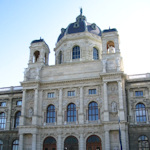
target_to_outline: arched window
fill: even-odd
[[[19,140],[15,140],[14,142],[13,140],[12,149],[13,150],[19,150]]]
[[[98,51],[94,46],[93,51],[93,58],[94,60],[98,60],[99,58]]]
[[[49,107],[48,105],[47,112],[47,118],[46,122],[49,123],[54,123],[55,121],[55,106],[54,105],[50,105]]]
[[[91,121],[98,120],[98,104],[95,102],[91,102],[88,107],[88,119]]]
[[[102,150],[101,141],[101,140],[98,136],[94,135],[91,136],[87,139],[86,144],[87,150]]]
[[[73,136],[70,136],[66,138],[64,144],[64,149],[67,150],[78,150],[78,139],[77,138]]]
[[[51,137],[47,137],[44,141],[43,146],[43,150],[49,150],[50,147],[50,150],[56,150],[56,142],[55,138]]]
[[[15,122],[14,127],[17,128],[15,127],[19,126],[19,119],[21,115],[21,112],[19,110],[17,113],[16,111],[15,118]]]
[[[138,144],[139,150],[149,150],[149,145],[148,138],[147,137],[143,135],[144,136],[140,136],[138,139]]]
[[[62,51],[60,51],[58,57],[58,63],[61,64],[62,62]]]
[[[136,106],[136,121],[139,122],[146,122],[146,112],[145,105],[141,103],[138,103]]]
[[[73,46],[72,55],[72,59],[79,59],[80,57],[80,47],[79,46],[75,46],[74,48]]]
[[[39,57],[40,53],[39,51],[35,51],[34,54],[33,59],[33,63],[37,62]]]
[[[75,122],[76,120],[76,105],[72,103],[68,105],[67,110],[67,121],[70,122]]]
[[[5,113],[1,112],[3,113],[0,113],[0,129],[5,129],[6,122],[6,118]]]
[[[0,140],[0,150],[3,150],[3,141]]]
[[[114,53],[115,51],[115,45],[113,41],[108,41],[107,44],[107,49],[108,53]]]

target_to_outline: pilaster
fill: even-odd
[[[7,122],[6,129],[9,130],[11,129],[11,118],[12,104],[12,97],[10,97],[9,100],[8,107],[8,111]]]
[[[24,136],[25,135],[21,134],[19,136],[19,150],[23,150],[23,144]]]
[[[79,118],[79,122],[80,124],[84,124],[84,119],[83,106],[83,87],[80,87],[80,107]]]
[[[109,121],[109,115],[108,108],[108,104],[107,91],[107,82],[104,82],[103,87],[104,85],[104,121]]]
[[[57,148],[58,150],[62,150],[62,138],[61,134],[59,134],[57,140]]]
[[[37,150],[36,146],[37,140],[37,135],[36,134],[32,134],[32,150]]]
[[[58,116],[58,125],[62,125],[62,89],[59,89],[59,103]]]
[[[105,150],[110,150],[110,140],[109,131],[105,131]]]
[[[119,112],[120,120],[125,120],[125,116],[123,102],[123,97],[122,86],[122,82],[120,81],[118,81],[118,88],[119,102]]]
[[[22,104],[22,109],[20,119],[20,125],[25,125],[25,117],[26,113],[25,115],[26,102],[26,90],[23,90]]]

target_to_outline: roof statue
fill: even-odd
[[[80,15],[82,15],[82,6],[80,9]]]

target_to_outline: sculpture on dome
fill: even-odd
[[[80,15],[82,15],[82,6],[80,9]]]

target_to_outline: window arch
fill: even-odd
[[[47,117],[46,122],[49,123],[54,123],[55,121],[55,106],[53,105],[49,105],[47,109]]]
[[[0,150],[3,150],[3,141],[0,140]]]
[[[66,138],[64,142],[64,149],[67,150],[78,150],[78,139],[77,138],[73,136],[70,136]]]
[[[138,149],[141,150],[149,150],[149,145],[148,138],[145,136],[143,135],[139,137],[138,140]]]
[[[101,141],[101,140],[98,136],[94,135],[92,135],[89,137],[88,138],[86,142],[86,144],[87,150],[94,150],[92,149],[97,150],[102,150]]]
[[[76,105],[72,103],[68,105],[67,110],[67,121],[70,122],[75,122],[76,120]]]
[[[17,113],[16,111],[15,118],[15,122],[14,127],[17,128],[15,127],[19,126],[19,119],[21,115],[21,112],[19,110]]]
[[[145,105],[142,103],[138,103],[136,106],[136,121],[139,122],[146,122],[146,112]]]
[[[0,129],[5,129],[6,123],[6,118],[5,113],[1,112],[3,113],[0,113]]]
[[[90,104],[89,102],[88,111],[88,120],[92,121],[97,120],[98,120],[98,104],[95,102],[91,102]]]
[[[79,59],[80,57],[80,47],[79,46],[75,46],[74,48],[73,46],[72,55],[72,59]]]
[[[99,59],[98,48],[97,50],[94,46],[93,51],[93,58],[94,60],[98,60]]]
[[[13,140],[12,146],[12,150],[19,150],[19,140],[15,140],[14,142]]]
[[[37,62],[40,55],[40,52],[39,51],[35,51],[34,54],[33,59],[33,63]]]
[[[58,57],[58,64],[62,64],[62,51],[60,51]]]
[[[56,142],[55,138],[52,137],[48,137],[44,140],[43,145],[43,149],[46,150],[47,149],[48,150],[50,148],[52,150],[56,150]]]
[[[108,41],[107,43],[107,47],[108,53],[114,53],[115,51],[115,45],[113,41]]]

